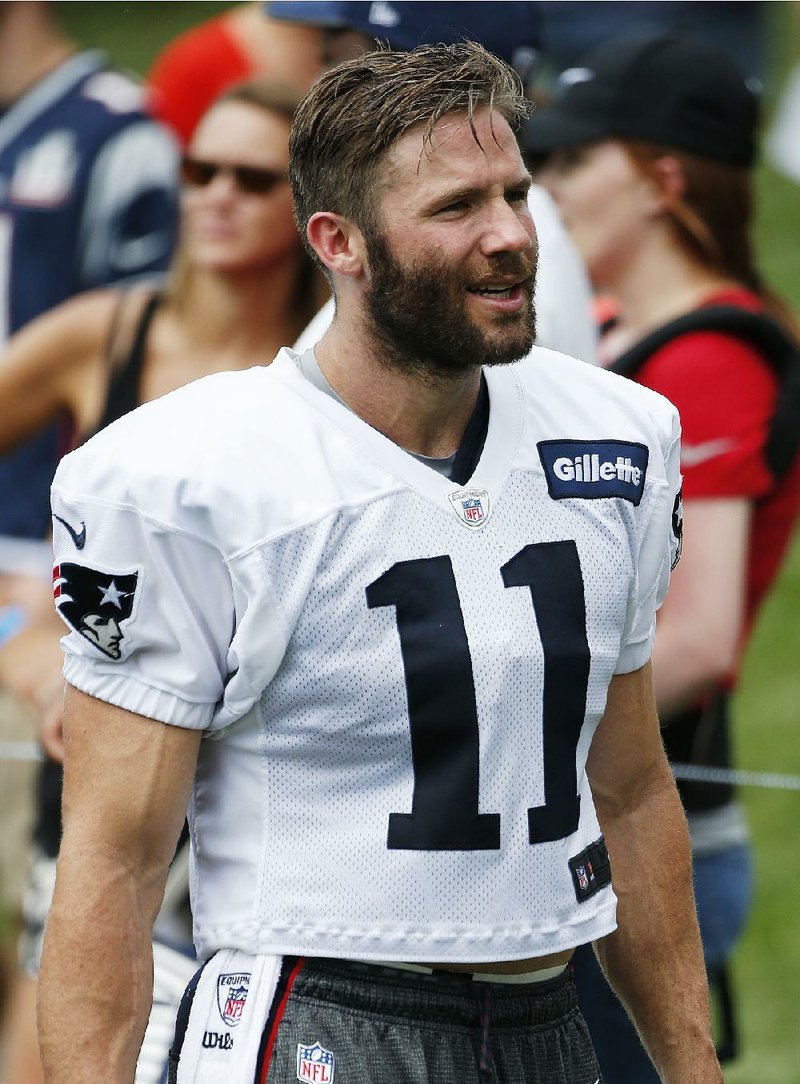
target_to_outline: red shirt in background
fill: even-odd
[[[150,95],[150,108],[153,114],[175,132],[182,146],[186,146],[199,120],[216,98],[225,90],[256,75],[251,59],[247,56],[228,29],[225,13],[181,34],[162,51],[156,59],[147,77]]]
[[[745,638],[766,592],[777,573],[800,508],[800,463],[796,463],[786,476],[776,483],[766,465],[763,453],[779,384],[771,366],[756,349],[732,334],[698,331],[683,334],[654,353],[636,374],[637,381],[663,394],[678,408],[682,426],[683,499],[745,497],[755,502],[748,565]],[[742,288],[722,290],[706,300],[705,305],[732,305],[754,312],[765,311],[762,301],[754,294]]]

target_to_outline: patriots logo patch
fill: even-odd
[[[104,655],[115,661],[121,659],[123,653],[122,642],[124,638],[123,625],[133,617],[139,573],[135,571],[124,573],[107,572],[68,562],[63,562],[53,567],[53,589],[55,605],[63,620]]]

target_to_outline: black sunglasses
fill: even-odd
[[[207,187],[220,172],[230,174],[233,178],[237,187],[245,193],[262,195],[268,193],[278,184],[288,179],[287,173],[264,168],[212,162],[184,156],[181,166],[182,181],[185,185],[193,187]]]

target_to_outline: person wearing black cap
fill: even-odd
[[[560,97],[529,119],[523,138],[528,156],[545,161],[537,176],[554,197],[585,259],[596,290],[614,295],[619,312],[600,344],[604,363],[667,396],[679,408],[683,430],[682,463],[687,549],[659,618],[653,661],[656,693],[667,748],[673,762],[726,768],[730,764],[727,702],[745,641],[766,591],[776,575],[800,507],[800,374],[797,332],[783,304],[763,286],[751,254],[751,169],[756,157],[758,101],[753,87],[723,53],[686,37],[669,35],[609,43],[587,54],[581,66],[562,73]],[[725,975],[725,964],[744,925],[750,901],[750,855],[744,818],[730,786],[683,782],[680,788],[692,835],[696,894],[707,968],[712,978]],[[576,969],[583,1003],[607,1082],[645,1084],[659,1079],[588,952]],[[735,1048],[729,1016],[726,1047]]]

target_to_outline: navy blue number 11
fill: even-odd
[[[395,606],[407,691],[414,784],[411,813],[390,813],[387,846],[392,849],[435,850],[487,850],[500,848],[500,813],[478,813],[479,735],[471,657],[452,564],[448,555],[397,563],[365,589],[369,608]],[[583,580],[576,546],[573,540],[527,545],[500,569],[504,587],[529,589],[544,655],[543,722],[544,805],[527,810],[530,843],[559,840],[576,831],[579,814],[575,757],[585,713],[590,659],[587,637]]]

